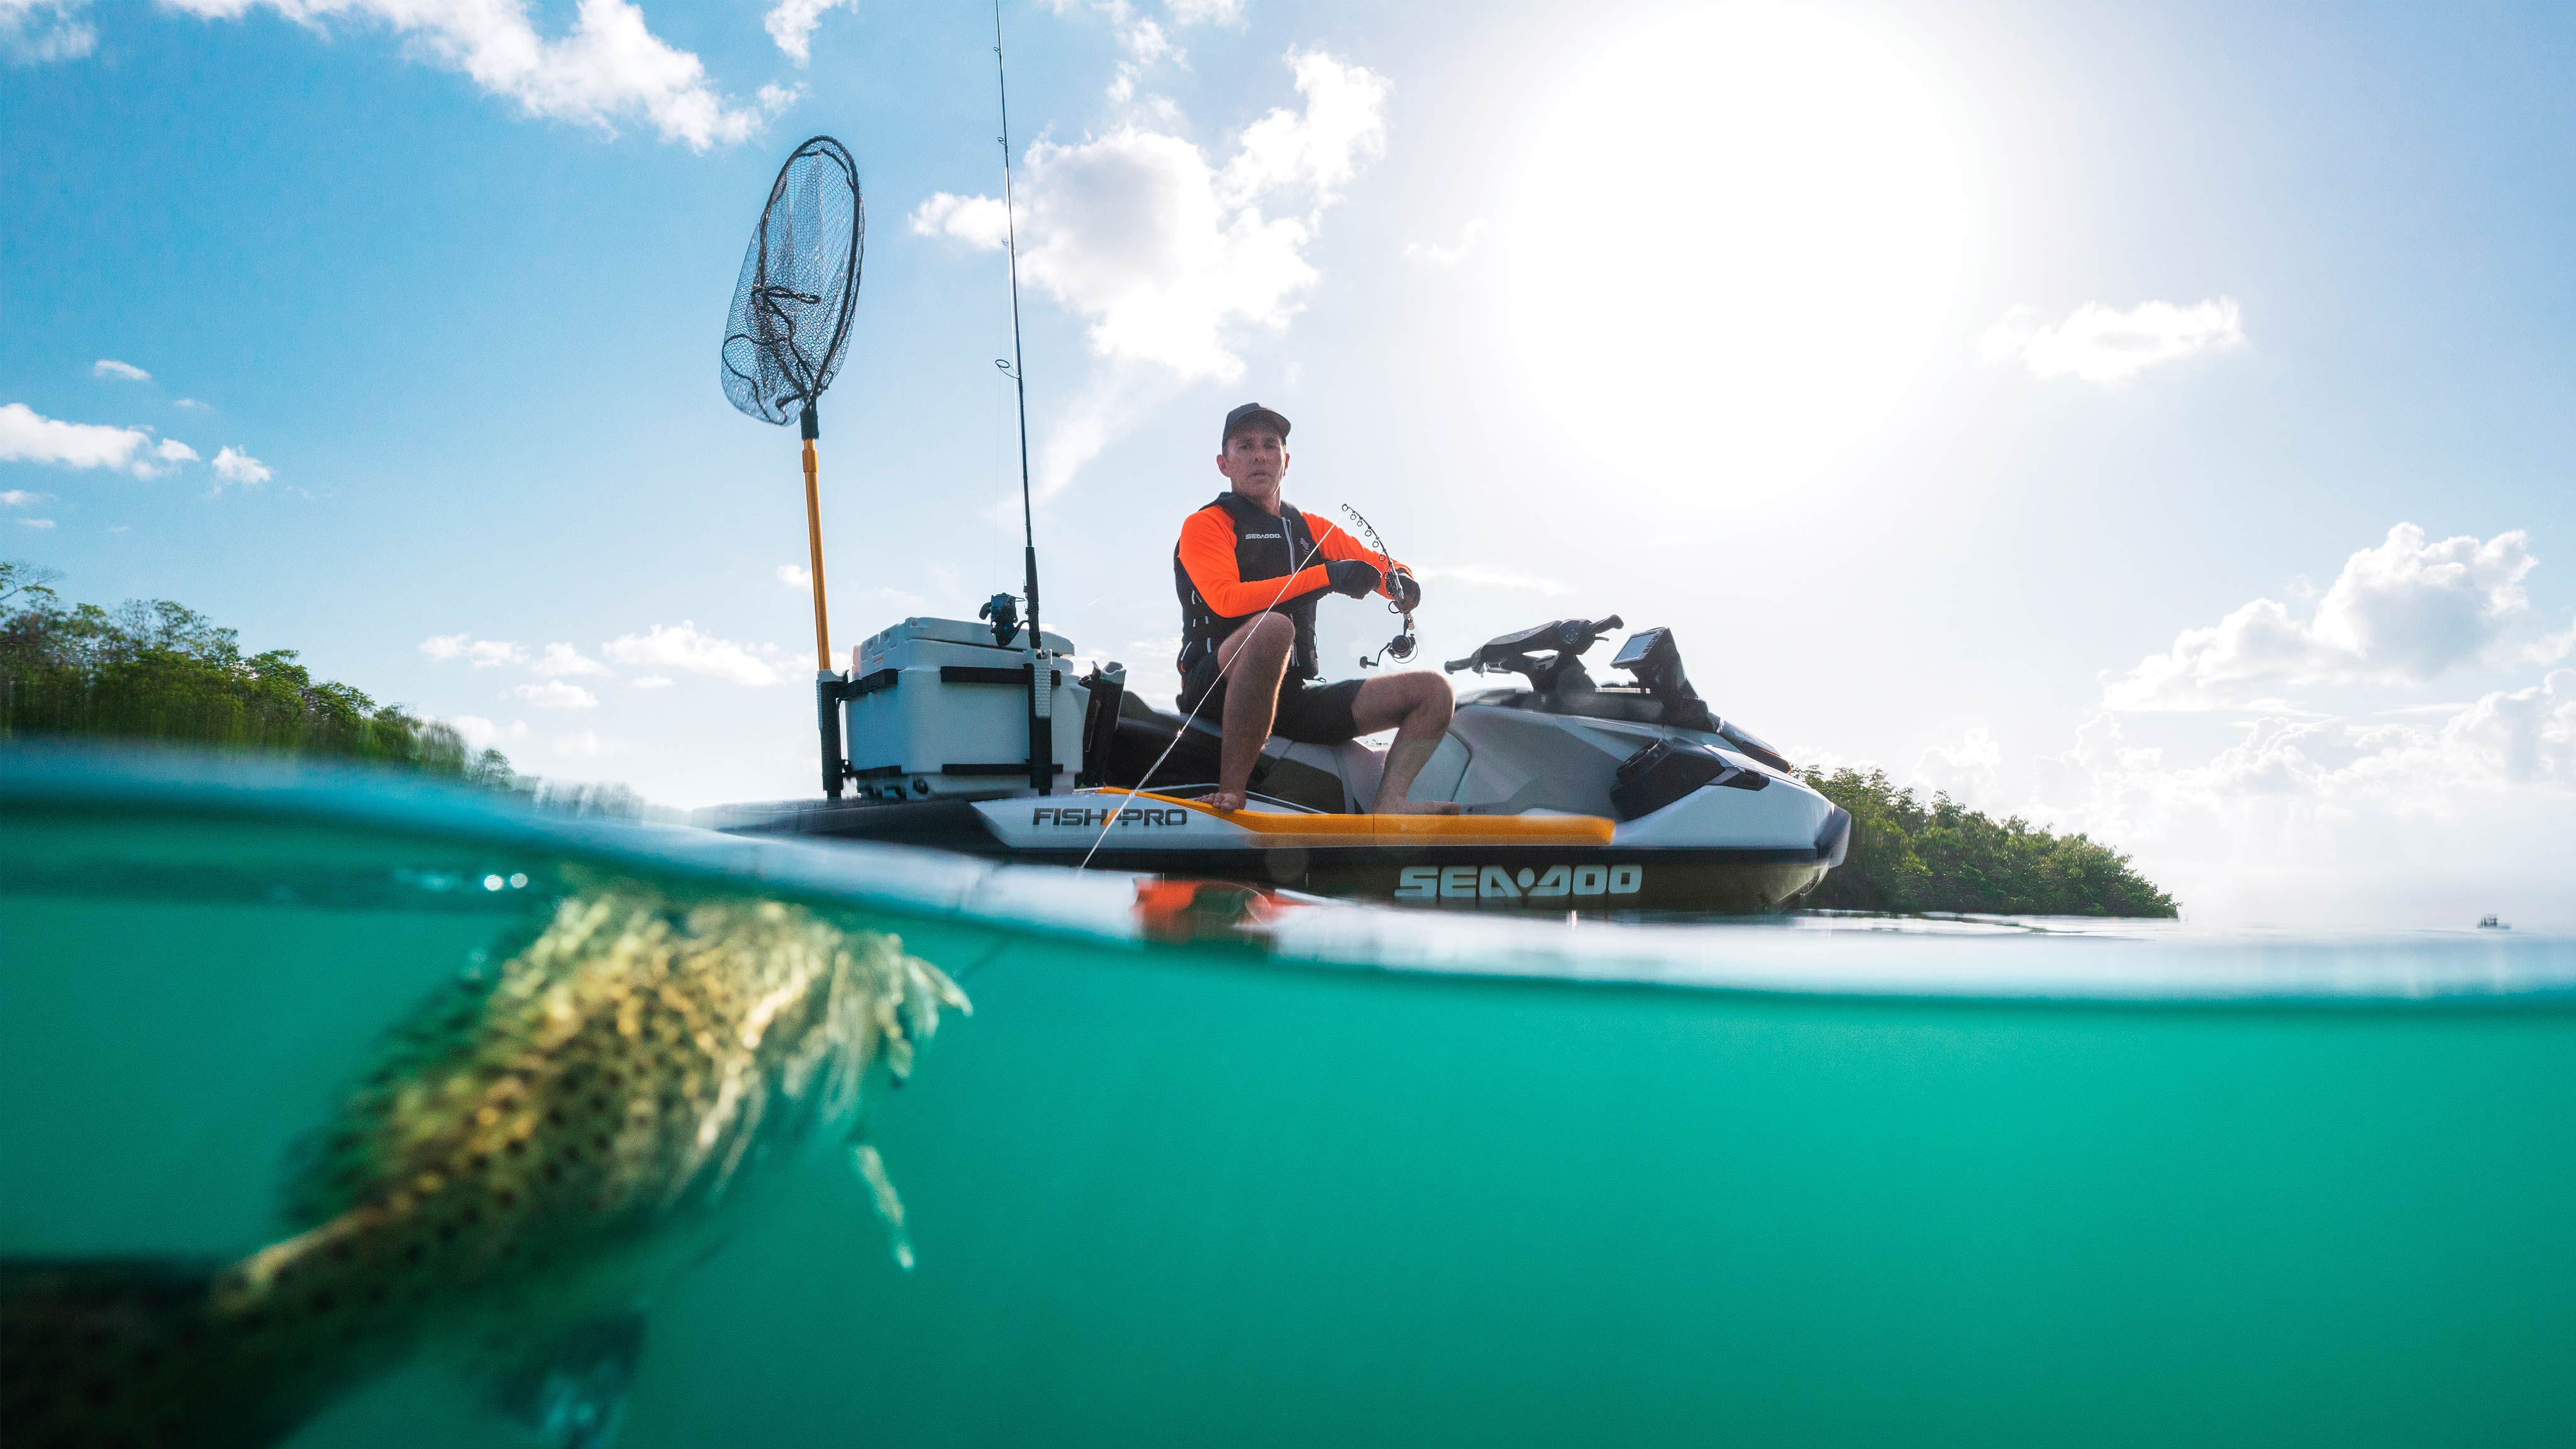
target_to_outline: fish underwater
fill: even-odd
[[[807,1151],[846,1144],[909,1264],[900,1204],[873,1148],[856,1142],[863,1088],[878,1065],[899,1085],[944,1007],[971,1010],[961,990],[886,934],[843,931],[803,908],[763,900],[680,901],[642,888],[610,887],[574,893],[505,964],[444,987],[389,1034],[371,1071],[288,1171],[284,1202],[292,1234],[237,1261],[15,1260],[0,1262],[0,1429],[12,1449],[78,1445],[257,1446],[278,1441],[341,1395],[427,1350],[480,1384],[489,1404],[548,1444],[583,1449],[613,1438],[643,1339],[643,1306],[722,1243],[778,1166]]]

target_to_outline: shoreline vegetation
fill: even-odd
[[[1922,912],[2178,919],[2177,902],[2134,871],[2127,855],[2080,834],[2056,835],[2015,816],[2000,821],[1937,793],[1928,801],[1890,781],[1883,770],[1844,767],[1829,773],[1810,768],[1797,772],[1803,781],[1851,813],[1854,822],[1847,861],[1797,904],[1797,908],[1911,914]]]
[[[0,562],[0,742],[24,736],[59,736],[260,751],[357,762],[520,795],[539,805],[584,814],[641,816],[644,802],[626,785],[571,784],[519,774],[498,749],[475,750],[452,725],[415,716],[398,704],[381,704],[353,685],[314,678],[290,648],[243,654],[236,633],[171,600],[130,601],[112,610],[89,604],[66,605],[51,586],[57,574],[18,563]]]
[[[640,816],[648,807],[628,786],[570,785],[518,774],[497,749],[474,750],[452,726],[376,701],[352,685],[314,678],[290,649],[243,654],[236,633],[173,601],[131,601],[113,610],[60,601],[51,571],[0,562],[0,736],[61,735],[259,750],[350,760],[522,795],[541,805],[588,814]],[[1796,908],[1877,912],[2174,918],[2176,902],[2136,873],[2126,856],[2081,834],[2055,835],[2015,817],[1999,821],[1938,794],[1927,802],[1878,771],[1803,769],[1799,777],[1854,816],[1849,857]]]

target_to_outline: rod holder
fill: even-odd
[[[846,678],[841,673],[827,670],[816,674],[815,691],[823,789],[828,799],[836,801],[841,798],[844,782],[852,772],[845,754],[840,706],[845,694]]]

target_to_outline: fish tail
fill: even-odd
[[[309,1389],[313,1365],[251,1353],[240,1326],[218,1310],[215,1288],[227,1265],[212,1260],[130,1259],[0,1259],[0,1429],[11,1449],[86,1449],[113,1444],[190,1449],[246,1449],[280,1440],[322,1403]]]

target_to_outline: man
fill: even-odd
[[[1374,554],[1328,520],[1310,518],[1281,500],[1289,421],[1255,402],[1227,414],[1216,464],[1231,488],[1185,520],[1174,555],[1175,579],[1183,614],[1180,708],[1222,725],[1219,787],[1205,802],[1218,810],[1242,810],[1260,749],[1273,732],[1294,741],[1332,745],[1391,727],[1397,729],[1371,809],[1376,813],[1458,813],[1451,802],[1409,802],[1406,792],[1444,734],[1454,702],[1444,677],[1416,670],[1318,686],[1314,624],[1316,604],[1328,590],[1360,599],[1373,591],[1410,609],[1420,600],[1420,585],[1400,563],[1383,579]]]

